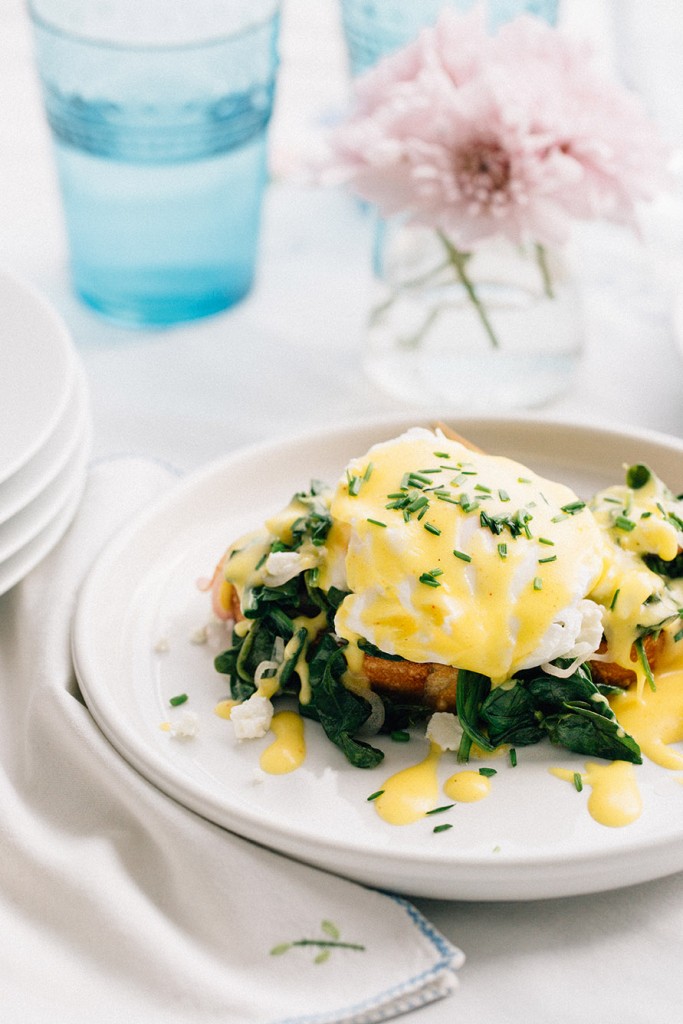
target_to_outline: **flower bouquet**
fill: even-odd
[[[562,258],[574,221],[604,219],[634,226],[637,203],[652,198],[663,182],[665,159],[659,137],[634,97],[599,71],[587,45],[532,17],[521,17],[489,35],[480,9],[463,16],[446,7],[435,24],[356,81],[353,109],[330,133],[331,155],[326,166],[326,181],[344,185],[376,208],[380,216],[374,267],[382,289],[370,319],[370,335],[377,352],[407,359],[407,378],[416,383],[421,374],[415,353],[432,351],[428,374],[446,378],[449,359],[464,382],[484,372],[490,385],[496,372],[517,378],[516,395],[524,395],[526,404],[548,397],[548,382],[531,379],[552,369],[556,381],[566,380],[568,364],[579,348],[576,296]]]

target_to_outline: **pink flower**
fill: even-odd
[[[664,181],[664,151],[654,129],[630,95],[597,71],[585,46],[534,18],[520,18],[504,26],[494,38],[487,35],[479,8],[464,17],[446,8],[433,28],[425,29],[413,43],[387,58],[358,81],[354,111],[332,132],[328,179],[344,183],[363,198],[376,204],[383,216],[404,212],[411,219],[445,232],[459,249],[469,249],[485,238],[500,234],[516,242],[561,243],[568,237],[572,219],[605,219],[634,224],[637,202],[651,198]]]

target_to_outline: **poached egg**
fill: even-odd
[[[384,653],[415,662],[433,662],[479,672],[499,684],[523,670],[563,657],[582,660],[598,648],[602,637],[602,609],[588,597],[603,573],[605,549],[602,534],[591,512],[569,487],[542,477],[511,459],[476,452],[438,433],[416,427],[399,438],[375,445],[366,455],[351,462],[331,497],[332,522],[320,568],[320,586],[341,585],[349,592],[336,613],[335,632],[346,641],[350,669],[362,670],[358,639],[368,641]]]

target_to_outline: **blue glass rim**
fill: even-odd
[[[283,0],[271,0],[271,9],[260,18],[235,27],[234,31],[226,31],[215,35],[174,42],[140,42],[109,39],[75,31],[51,21],[38,12],[35,7],[36,0],[26,0],[27,11],[34,28],[58,38],[98,49],[142,53],[171,53],[211,47],[218,47],[242,37],[257,33],[269,25],[276,26],[279,20]]]

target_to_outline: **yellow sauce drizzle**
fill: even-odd
[[[629,824],[638,818],[642,811],[642,800],[637,785],[633,765],[623,761],[615,761],[605,765],[587,762],[585,774],[580,775],[583,785],[590,786],[592,790],[587,803],[589,813],[598,823],[608,827],[622,827]],[[550,768],[552,774],[573,784],[575,780],[575,773],[568,769]]]
[[[683,754],[670,748],[669,744],[683,741],[683,669],[658,675],[656,683],[657,688],[655,692],[645,687],[640,696],[634,687],[611,698],[610,703],[620,724],[639,744],[644,755],[661,767],[683,771]]]
[[[475,802],[484,798],[491,792],[491,779],[482,775],[477,771],[469,770],[462,770],[452,775],[445,783],[443,789],[447,797],[458,802]]]
[[[408,825],[422,818],[437,805],[439,790],[437,775],[437,769],[442,750],[437,744],[431,744],[429,754],[422,762],[402,770],[388,778],[381,788],[383,792],[374,802],[375,809],[381,818],[389,824],[398,825]]]
[[[226,719],[230,719],[233,708],[241,702],[229,699],[226,699],[219,702],[214,709],[214,713],[219,717]]]
[[[303,719],[294,711],[283,711],[273,716],[270,728],[276,738],[261,755],[260,766],[263,771],[275,775],[286,774],[295,770],[302,764],[305,758],[306,751]]]

